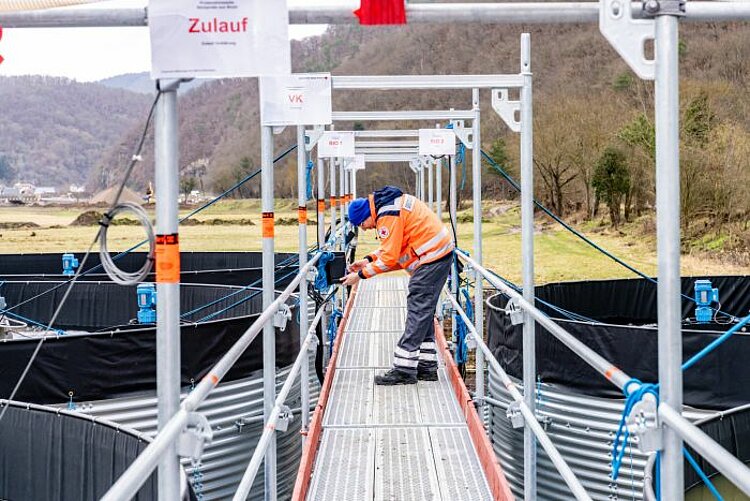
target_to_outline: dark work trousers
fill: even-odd
[[[419,370],[435,370],[437,366],[437,355],[434,332],[434,317],[438,300],[450,272],[452,261],[452,253],[435,262],[422,265],[417,268],[409,280],[407,302],[407,315],[404,333],[398,342],[394,354],[394,365],[396,369],[414,374]]]

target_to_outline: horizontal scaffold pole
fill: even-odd
[[[406,4],[407,23],[436,24],[476,23],[491,24],[537,23],[542,24],[583,23],[599,23],[599,2],[588,2],[511,3],[458,3]],[[0,14],[0,25],[6,28],[63,27],[128,27],[147,26],[148,20],[146,8],[98,9],[77,7]],[[687,1],[685,21],[712,22],[750,19],[750,2],[721,2]],[[350,6],[305,6],[290,7],[290,23],[298,25],[307,24],[357,24],[358,20]],[[641,2],[634,2],[632,12],[640,12],[642,8]]]

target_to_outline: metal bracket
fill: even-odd
[[[279,417],[275,426],[276,431],[285,432],[287,431],[290,423],[294,418],[291,408],[285,405],[280,407]]]
[[[324,126],[320,125],[316,125],[310,130],[305,131],[305,150],[310,151],[314,148],[324,132],[325,131]]]
[[[601,0],[601,6],[599,12],[599,27],[602,34],[628,65],[642,80],[653,80],[655,76],[655,62],[645,58],[645,42],[655,39],[655,23],[653,19],[634,19],[630,0]]]
[[[525,420],[520,408],[522,403],[518,401],[513,401],[515,402],[511,402],[506,412],[506,416],[509,420],[511,422],[511,426],[515,429],[522,428],[525,426]]]
[[[188,413],[188,421],[186,427],[183,431],[178,439],[176,446],[177,452],[180,457],[191,458],[196,460],[201,458],[206,444],[211,444],[213,437],[213,431],[205,415],[194,412]]]
[[[273,134],[276,135],[283,133],[286,128],[286,126],[273,126],[272,129]]]
[[[274,327],[279,328],[283,332],[285,331],[288,321],[291,321],[292,315],[291,308],[286,304],[282,304],[281,306],[274,316]]]
[[[638,438],[638,447],[641,452],[645,454],[657,451],[663,449],[662,430],[658,423],[657,404],[657,399],[653,394],[647,393],[643,399],[634,405],[632,410],[626,421],[626,425],[629,432]]]
[[[542,426],[545,432],[546,431],[547,431],[549,426],[552,422],[552,420],[550,416],[544,415],[538,415],[537,413],[537,420]]]
[[[312,336],[311,340],[308,346],[308,351],[310,354],[314,354],[317,352],[317,348],[319,344],[319,340],[318,340],[317,336]]]
[[[515,298],[511,298],[506,305],[505,312],[509,317],[512,325],[519,325],[524,323],[524,313],[522,309],[518,306],[518,302]]]
[[[466,128],[464,120],[452,120],[449,122],[453,125],[453,129],[452,129],[458,138],[464,145],[467,149],[473,149],[473,133],[472,129]]]
[[[308,271],[306,277],[307,282],[311,283],[315,282],[318,276],[318,272],[317,267],[313,266]]]
[[[429,168],[431,164],[431,160],[426,157],[422,156],[421,155],[418,159],[422,167],[422,168],[427,169]]]
[[[419,163],[420,163],[418,158],[415,158],[409,162],[409,166],[411,170],[415,173],[417,173],[419,170]]]
[[[477,341],[472,333],[466,337],[465,341],[467,349],[470,351],[476,350],[477,346]]]
[[[521,128],[521,121],[516,119],[516,114],[520,117],[521,101],[509,101],[509,89],[492,89],[492,106],[494,110],[499,116],[513,132],[520,132]]]

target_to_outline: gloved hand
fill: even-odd
[[[366,267],[369,262],[367,259],[362,259],[357,261],[356,261],[349,265],[348,270],[350,272],[356,272]]]
[[[355,273],[351,273],[340,279],[342,285],[346,286],[351,287],[358,283],[361,278],[358,274],[359,273],[353,272]]]

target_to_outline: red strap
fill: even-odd
[[[360,9],[353,12],[359,19],[361,25],[383,25],[406,24],[406,15],[405,0],[361,0]]]

